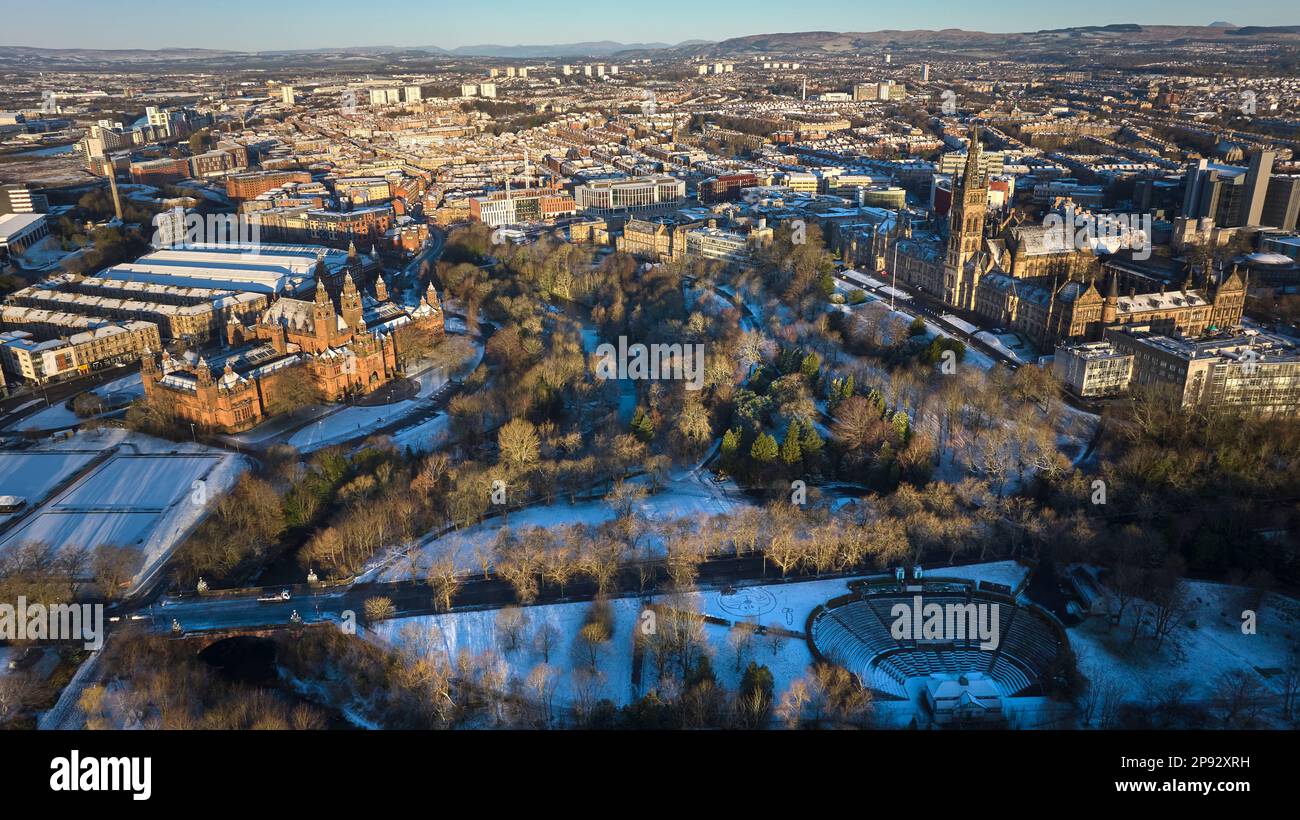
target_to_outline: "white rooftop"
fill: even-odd
[[[45,214],[34,213],[32,214],[10,214],[0,215],[0,242],[6,242],[12,237],[18,236],[46,218]]]
[[[196,287],[269,293],[294,292],[313,281],[313,274],[319,253],[324,250],[326,268],[333,271],[346,264],[347,252],[315,246],[262,244],[254,248],[226,245],[198,245],[158,250],[130,263],[118,265],[101,272],[98,278],[183,287]]]

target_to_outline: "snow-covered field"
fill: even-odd
[[[439,412],[435,417],[403,429],[392,435],[392,439],[397,446],[404,449],[409,447],[413,452],[429,453],[435,450],[446,442],[450,429],[450,417],[444,412]]]
[[[47,430],[56,430],[75,426],[84,421],[61,402],[52,405],[28,416],[11,425],[8,429],[20,431]]]
[[[1176,683],[1187,682],[1189,700],[1213,697],[1215,680],[1224,672],[1242,670],[1264,682],[1267,689],[1276,692],[1280,684],[1271,671],[1284,667],[1293,655],[1300,626],[1300,601],[1270,594],[1258,612],[1259,633],[1243,635],[1238,614],[1244,589],[1203,582],[1189,582],[1195,609],[1185,618],[1188,624],[1175,632],[1161,653],[1123,653],[1126,629],[1107,630],[1105,618],[1092,618],[1066,631],[1085,675],[1098,683],[1117,682],[1126,700],[1143,702]],[[460,654],[497,656],[507,664],[509,677],[523,685],[531,671],[544,660],[560,672],[556,692],[558,704],[573,702],[590,661],[576,637],[593,605],[582,602],[523,607],[524,625],[511,648],[508,634],[498,627],[499,609],[401,618],[382,622],[366,633],[370,639],[418,653],[436,653],[454,662]],[[813,659],[804,639],[767,634],[740,646],[729,640],[732,624],[743,622],[802,633],[810,612],[817,606],[847,591],[850,578],[782,583],[755,583],[728,590],[702,589],[679,597],[654,596],[648,601],[659,606],[677,606],[727,621],[728,625],[705,623],[705,637],[715,673],[728,690],[736,691],[746,665],[752,660],[771,669],[777,699],[806,672]],[[641,692],[633,686],[633,632],[641,624],[643,601],[636,596],[612,600],[613,638],[601,648],[596,667],[600,676],[598,696],[626,705],[654,685],[654,666],[648,655],[643,664]],[[1010,698],[1005,707],[1019,728],[1071,726],[1068,705],[1040,697]],[[932,569],[929,577],[995,581],[1017,589],[1026,581],[1028,569],[1012,561],[1002,561],[968,566]],[[878,701],[877,718],[885,725],[906,726],[914,713],[912,703]],[[547,624],[556,636],[547,659],[535,638]]]
[[[6,427],[15,431],[56,430],[74,427],[86,421],[67,408],[65,402],[57,402]],[[96,387],[92,392],[102,398],[112,407],[120,408],[143,395],[143,387],[139,373],[135,373]]]
[[[511,678],[523,682],[533,668],[544,661],[544,655],[535,645],[535,638],[544,625],[550,624],[558,637],[550,652],[550,664],[563,672],[556,691],[557,701],[566,703],[574,701],[574,672],[586,666],[576,637],[591,606],[588,602],[530,607],[524,609],[528,624],[512,652],[496,626],[499,610],[491,610],[396,619],[380,623],[367,634],[380,642],[423,653],[443,654],[453,662],[462,653],[476,655],[490,650],[499,654],[508,663]],[[631,681],[633,630],[637,624],[641,605],[637,598],[612,600],[613,633],[597,663],[599,697],[606,697],[619,705],[633,700]]]
[[[192,492],[194,483],[210,472],[221,459],[221,455],[148,455],[140,456],[118,455],[95,471],[54,502],[53,507],[62,510],[86,507],[98,509],[109,508],[137,508],[160,509],[170,506],[182,495]]]
[[[0,551],[13,545],[37,543],[60,546],[60,549],[83,549],[92,550],[101,546],[140,546],[156,522],[159,515],[153,512],[67,512],[51,509],[37,515],[10,538],[0,544]]]
[[[1031,363],[1036,358],[1032,349],[1015,334],[1008,333],[996,334],[989,331],[981,331],[976,334],[976,338],[1003,354],[1022,364]]]
[[[142,397],[144,392],[140,374],[138,372],[97,387],[92,392],[104,398],[114,404],[123,404],[133,399]]]
[[[95,450],[69,451],[51,451],[42,449],[23,451],[0,451],[0,495],[17,495],[26,498],[29,504],[39,503],[59,483],[65,480],[91,461],[97,455]]]
[[[47,236],[26,249],[19,258],[22,266],[30,270],[49,271],[57,267],[65,261],[80,254],[84,251],[79,248],[72,251],[64,251],[60,245],[60,241],[53,236]]]
[[[134,547],[139,553],[133,586],[148,578],[206,515],[212,503],[231,488],[247,465],[244,458],[198,444],[166,441],[114,428],[48,441],[39,452],[0,453],[0,466],[11,460],[19,472],[5,471],[0,481],[13,481],[10,475],[39,477],[42,495],[90,461],[97,452],[112,451],[111,457],[57,496],[41,505],[0,541],[0,552],[28,543],[48,543],[60,550],[94,550],[102,546]]]

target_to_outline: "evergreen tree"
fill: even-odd
[[[801,363],[800,371],[804,377],[810,380],[815,379],[820,368],[820,358],[814,353],[809,353],[803,359]]]
[[[811,461],[819,455],[824,446],[824,441],[811,421],[805,421],[802,435],[800,439],[800,443],[802,451],[805,457]]]
[[[894,413],[891,419],[891,424],[895,432],[895,436],[900,447],[904,446],[908,441],[910,437],[910,420],[906,413],[901,410]]]
[[[774,690],[774,678],[768,666],[758,664],[751,660],[742,677],[739,690],[742,696],[748,695],[756,691],[763,692],[767,703],[771,703]]]
[[[716,676],[713,670],[710,658],[707,653],[702,652],[686,677],[685,683],[688,688],[692,688],[706,682],[716,683]]]
[[[637,439],[643,442],[647,443],[654,439],[655,432],[654,425],[649,415],[640,407],[638,407],[630,424],[630,430]]]
[[[800,463],[802,459],[802,450],[800,444],[800,432],[798,420],[792,420],[788,425],[785,437],[781,445],[780,454],[782,461],[788,466],[792,467]]]
[[[829,273],[824,273],[820,279],[820,287],[824,295],[829,298],[836,290],[835,278]]]
[[[723,467],[729,471],[734,470],[735,465],[740,446],[740,431],[737,429],[730,429],[725,432],[722,439],[720,451],[720,460]]]
[[[779,451],[778,445],[774,437],[767,433],[761,433],[755,440],[750,451],[750,456],[757,462],[765,464],[770,463],[777,458]]]
[[[885,402],[883,397],[877,389],[873,388],[868,394],[867,399],[870,405],[874,408],[883,416],[885,412]]]

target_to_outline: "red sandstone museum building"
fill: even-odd
[[[312,300],[278,297],[251,327],[232,317],[227,327],[228,348],[210,360],[189,353],[184,360],[147,350],[142,358],[142,380],[147,401],[159,403],[182,421],[212,432],[231,433],[249,430],[276,413],[281,391],[297,390],[304,372],[322,401],[337,401],[349,395],[367,394],[399,376],[398,357],[411,333],[428,331],[440,336],[445,331],[443,310],[434,287],[430,286],[414,310],[389,300],[382,274],[377,278],[372,292],[362,293],[349,271],[337,295],[332,297],[319,273]]]

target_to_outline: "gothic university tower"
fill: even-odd
[[[954,182],[953,202],[949,216],[949,231],[944,267],[944,299],[949,304],[965,310],[974,310],[979,273],[972,261],[978,254],[982,243],[988,198],[987,183],[983,171],[982,152],[979,139],[979,128],[977,123],[972,129],[964,173],[959,196]]]

